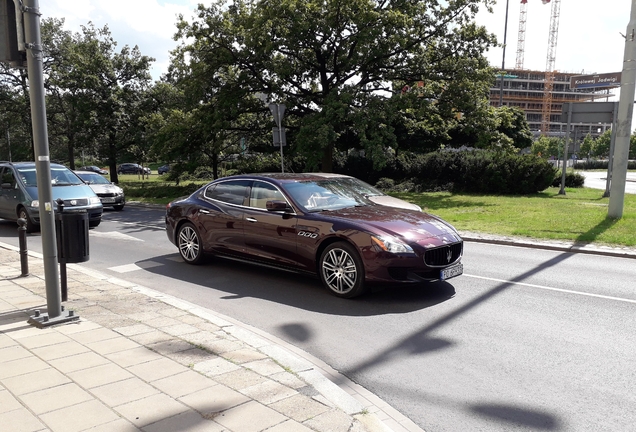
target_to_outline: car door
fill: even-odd
[[[201,228],[201,235],[206,249],[219,253],[238,255],[245,255],[243,235],[244,215],[249,186],[251,182],[247,180],[229,180],[215,183],[204,190],[201,199],[205,204],[198,209],[197,220]]]
[[[13,219],[17,218],[16,211],[17,205],[21,196],[21,192],[17,185],[15,176],[12,169],[6,166],[1,168],[0,169],[0,180],[1,184],[0,191],[0,217],[4,218]]]
[[[263,181],[254,181],[250,190],[248,206],[245,211],[244,234],[246,253],[259,260],[271,262],[278,265],[297,267],[297,220],[296,213],[280,211],[268,211],[266,207],[267,201],[276,200],[287,201],[281,191],[271,183]]]

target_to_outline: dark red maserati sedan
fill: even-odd
[[[439,218],[420,211],[379,205],[367,198],[364,189],[340,178],[308,174],[274,173],[230,176],[216,180],[202,187],[189,196],[169,203],[166,210],[167,237],[176,245],[183,260],[191,264],[200,264],[206,255],[222,256],[317,275],[329,291],[339,297],[350,298],[363,294],[370,283],[396,284],[448,279],[462,274],[463,240],[452,226]]]

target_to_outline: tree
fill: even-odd
[[[58,126],[57,134],[63,136],[68,148],[68,157],[71,168],[74,168],[74,152],[77,143],[107,160],[110,168],[111,181],[117,182],[116,166],[119,159],[130,148],[149,147],[148,143],[141,139],[144,135],[140,119],[144,114],[141,109],[144,95],[150,84],[149,66],[153,59],[142,55],[137,47],[124,46],[120,51],[116,51],[117,44],[112,37],[107,26],[97,29],[91,22],[78,33],[48,33],[46,39],[58,54],[51,66],[48,88],[53,108],[53,124]],[[59,30],[60,22],[44,25],[43,29]]]
[[[532,145],[531,150],[532,154],[539,155],[546,159],[551,157],[555,158],[559,158],[562,154],[563,144],[563,140],[555,137],[550,137],[542,136],[535,140]]]
[[[592,156],[593,149],[594,143],[594,138],[588,133],[583,140],[583,141],[580,146],[580,154],[584,157],[588,158]]]
[[[415,126],[408,133],[432,137],[447,136],[458,113],[468,114],[474,110],[476,100],[484,100],[493,73],[483,55],[484,51],[495,43],[494,37],[473,22],[480,5],[490,6],[492,0],[455,0],[444,2],[429,0],[292,0],[228,1],[220,0],[207,7],[199,5],[197,17],[192,23],[180,18],[177,37],[185,40],[174,59],[177,64],[188,67],[200,82],[207,80],[235,92],[216,92],[216,102],[239,113],[267,113],[267,107],[253,105],[257,93],[267,94],[272,102],[284,102],[288,108],[288,125],[295,139],[295,148],[306,157],[310,167],[332,171],[334,149],[362,148],[378,167],[383,164],[386,146],[397,147],[396,127]],[[401,96],[404,85],[417,86],[420,81],[426,84],[419,94]],[[235,105],[224,103],[226,99],[235,101]]]
[[[605,158],[609,157],[610,148],[611,142],[611,137],[612,131],[609,129],[595,139],[593,147],[593,156]]]

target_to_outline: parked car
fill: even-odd
[[[404,200],[387,195],[378,189],[357,178],[340,174],[328,173],[313,173],[311,174],[325,178],[339,179],[339,181],[345,183],[350,187],[370,200],[377,204],[393,207],[422,211],[421,207],[417,205]]]
[[[117,169],[117,174],[151,174],[151,170],[148,168],[135,163],[121,163]]]
[[[75,171],[75,174],[91,188],[99,198],[104,207],[108,207],[112,206],[115,210],[119,211],[123,210],[125,203],[125,197],[123,189],[111,182],[101,175],[90,171]]]
[[[452,226],[438,217],[416,210],[379,205],[367,198],[349,179],[308,173],[300,174],[285,173],[230,176],[212,181],[189,196],[169,203],[166,210],[166,230],[169,240],[176,245],[183,260],[190,264],[201,264],[206,254],[217,255],[318,276],[326,288],[336,296],[348,298],[364,294],[369,283],[407,284],[429,280],[446,280],[462,274],[463,240]]]
[[[34,162],[1,162],[0,167],[0,218],[15,220],[23,217],[27,222],[26,226],[27,232],[33,232],[39,230],[40,218],[36,171],[36,166]],[[53,210],[57,210],[57,198],[63,199],[66,211],[79,211],[86,210],[89,217],[89,226],[95,227],[100,224],[103,211],[103,207],[100,200],[90,187],[85,184],[81,179],[65,166],[58,164],[50,163],[52,188]]]
[[[158,174],[161,175],[162,175],[170,171],[170,165],[168,164],[164,165],[163,165],[158,168]]]
[[[110,171],[105,170],[93,165],[94,166],[84,166],[78,169],[78,171],[89,171],[100,174],[101,175],[108,175]]]

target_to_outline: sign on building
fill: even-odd
[[[617,73],[612,73],[588,75],[582,75],[572,76],[570,79],[570,88],[574,89],[578,88],[619,87],[621,83],[621,72],[615,72]]]

